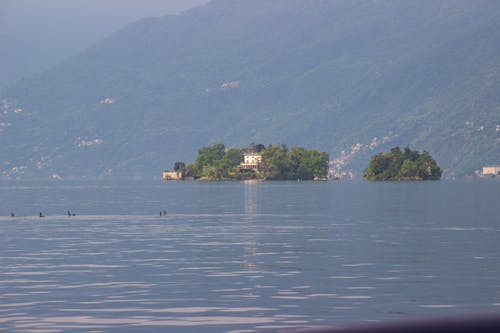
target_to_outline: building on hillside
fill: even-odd
[[[248,150],[243,152],[243,161],[239,166],[240,170],[254,170],[259,171],[261,166],[262,161],[262,157],[260,153],[258,153],[254,150]]]
[[[483,167],[483,173],[482,171],[483,176],[499,176],[500,174],[500,166],[487,166]]]
[[[166,170],[164,171],[163,172],[163,180],[182,180],[184,179],[184,175],[183,172],[179,171],[172,171]]]

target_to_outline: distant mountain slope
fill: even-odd
[[[0,88],[22,78],[44,70],[91,45],[134,20],[145,17],[155,17],[167,14],[176,14],[195,6],[205,4],[208,0],[149,0],[133,1],[111,0],[0,0]]]
[[[4,111],[0,118],[0,172],[3,177],[154,177],[177,160],[192,161],[198,147],[216,142],[224,142],[229,146],[242,146],[252,142],[297,145],[325,150],[345,169],[363,170],[373,153],[395,145],[411,144],[413,149],[428,149],[449,176],[469,174],[486,163],[500,163],[500,12],[500,1],[445,0],[418,2],[383,0],[311,0],[216,0],[208,5],[188,11],[180,16],[141,20],[114,34],[93,47],[40,75],[22,81],[1,91]]]

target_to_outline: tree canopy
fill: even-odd
[[[328,175],[328,169],[329,155],[325,152],[321,152],[314,150],[310,150],[300,147],[293,147],[290,151],[286,145],[277,146],[269,145],[267,147],[261,144],[251,144],[250,148],[241,149],[237,148],[226,149],[224,144],[218,143],[213,145],[200,148],[196,159],[194,163],[189,165],[185,168],[186,176],[210,180],[230,180],[253,179],[278,180],[303,180],[326,179]],[[240,167],[245,151],[250,151],[260,154],[261,160],[257,169],[248,169]]]
[[[439,180],[442,175],[442,170],[427,151],[420,152],[411,150],[407,145],[402,152],[399,147],[394,147],[387,153],[379,153],[373,156],[368,167],[364,172],[364,178],[367,180],[382,181],[420,180]]]
[[[271,145],[262,151],[262,158],[263,170],[266,179],[273,180],[303,180],[326,179],[328,175],[328,167],[329,155],[325,152],[321,152],[314,150],[307,150],[301,147],[294,147],[289,151],[286,146],[273,146]]]

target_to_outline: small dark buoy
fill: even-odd
[[[43,212],[39,212],[39,217],[41,218],[46,217],[41,213]]]
[[[15,214],[13,213],[11,213],[11,217],[15,217]]]

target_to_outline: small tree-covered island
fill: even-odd
[[[321,152],[300,147],[294,147],[289,150],[286,145],[271,145],[253,144],[247,149],[234,148],[226,149],[225,144],[220,143],[200,148],[195,162],[186,166],[184,162],[175,162],[173,171],[164,171],[162,179],[169,180],[194,179],[211,181],[232,180],[250,180],[254,179],[265,180],[326,180],[328,176],[328,169],[329,155],[325,152]]]
[[[412,150],[406,146],[402,152],[399,146],[391,149],[389,153],[379,153],[372,157],[369,166],[364,172],[364,179],[374,181],[410,181],[433,180],[440,180],[442,175],[442,170],[428,152],[424,151],[421,153]]]

